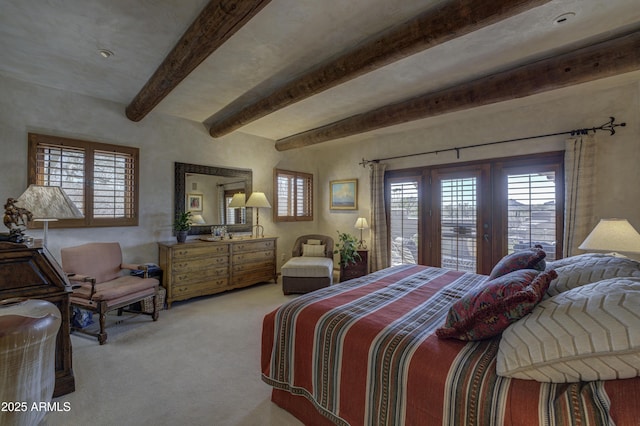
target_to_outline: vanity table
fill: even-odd
[[[230,239],[215,241],[192,240],[184,243],[170,242],[159,243],[159,266],[164,271],[162,284],[166,291],[167,308],[171,308],[172,302],[200,296],[213,294],[272,280],[277,280],[276,265],[276,251],[277,237]]]

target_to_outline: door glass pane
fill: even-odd
[[[441,234],[441,264],[442,268],[476,273],[477,265],[477,180],[474,176],[469,178],[445,179],[441,180],[441,216],[440,220]]]
[[[391,246],[391,265],[408,264],[414,264],[418,263],[418,219],[419,215],[418,202],[418,179],[410,179],[390,183],[390,224]]]
[[[551,171],[543,173],[519,174],[511,174],[507,175],[508,183],[508,253],[528,248],[538,244],[542,246],[546,253],[546,260],[555,260],[556,244],[556,209],[555,200],[556,196],[555,173]]]

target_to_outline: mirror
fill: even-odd
[[[226,207],[231,197],[238,192],[244,192],[248,197],[252,191],[252,171],[245,169],[237,169],[207,166],[175,162],[175,183],[174,216],[185,211],[192,211],[194,218],[201,219],[205,222],[193,223],[189,234],[211,234],[211,226],[226,226],[229,232],[252,232],[252,208],[231,209]]]

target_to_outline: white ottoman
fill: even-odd
[[[333,281],[333,260],[326,257],[309,257],[302,256],[298,257],[293,257],[282,266],[281,271],[283,278],[283,294],[302,293],[307,293],[321,288],[330,286]]]

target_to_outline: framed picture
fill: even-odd
[[[330,209],[341,210],[357,210],[357,179],[350,179],[348,180],[340,180],[330,181]]]
[[[203,195],[201,194],[188,194],[187,197],[187,209],[190,211],[197,212],[201,212],[203,209]]]

